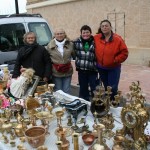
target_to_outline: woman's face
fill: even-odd
[[[82,30],[81,35],[81,37],[85,40],[89,39],[91,36],[91,32],[88,30]]]
[[[112,28],[108,22],[103,22],[100,27],[101,27],[101,30],[103,34],[110,34],[112,29]]]
[[[64,30],[58,30],[55,32],[55,36],[56,40],[61,41],[63,41],[65,39],[66,35]]]
[[[36,38],[34,34],[30,34],[28,35],[27,35],[26,39],[26,43],[31,44],[35,43],[36,39]]]

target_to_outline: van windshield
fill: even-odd
[[[25,33],[24,25],[20,23],[17,23],[13,24],[4,24],[0,25],[0,51],[6,52],[7,51],[12,51],[16,50],[22,46],[23,44],[23,36]]]
[[[52,34],[47,24],[48,23],[39,22],[35,22],[37,23],[33,22],[28,24],[29,31],[31,31],[35,33],[36,33],[37,39],[37,41],[40,45],[47,46],[47,45],[52,38]]]

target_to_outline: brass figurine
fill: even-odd
[[[70,126],[72,126],[73,122],[72,124],[72,120],[71,116],[68,116],[68,121],[67,125]]]

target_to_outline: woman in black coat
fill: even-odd
[[[46,82],[50,79],[51,73],[52,68],[51,63],[50,57],[47,51],[44,47],[39,45],[36,40],[36,36],[33,32],[29,32],[24,35],[24,41],[25,45],[19,50],[15,66],[12,78],[17,78],[21,73],[23,71],[27,68],[31,68],[35,70],[35,75],[39,76],[40,77]]]

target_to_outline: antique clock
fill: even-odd
[[[131,91],[131,103],[126,105],[126,106],[122,108],[121,115],[121,119],[123,123],[123,127],[122,132],[125,137],[129,136],[132,139],[134,147],[138,147],[139,150],[146,147],[146,135],[144,135],[144,131],[148,123],[149,118],[149,114],[145,106],[144,105],[144,99],[145,99],[140,92],[141,92],[139,87],[139,83],[137,84],[134,83],[131,89],[135,89]],[[142,143],[142,145],[139,144]],[[143,141],[145,142],[140,142]]]
[[[122,114],[121,117],[123,122],[126,127],[130,128],[134,128],[138,123],[138,119],[136,114],[133,110],[129,110],[127,107],[127,109],[123,108]]]

